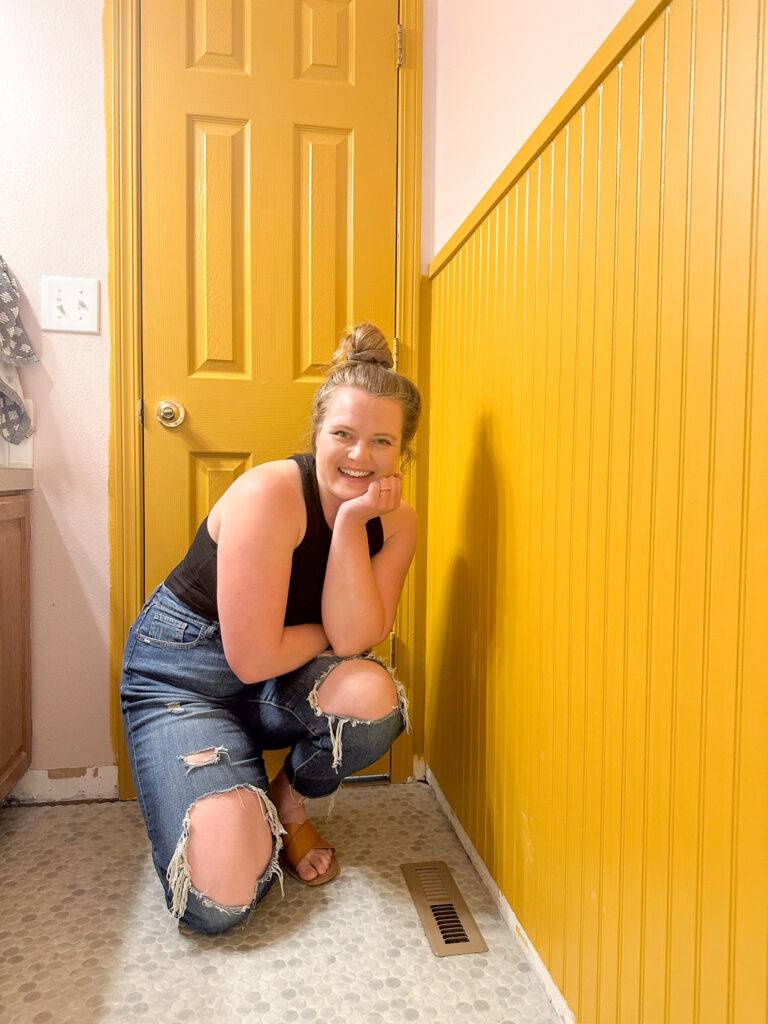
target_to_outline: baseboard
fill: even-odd
[[[446,799],[431,769],[426,765],[426,779],[436,796],[438,803],[446,815],[474,866],[490,893],[504,920],[520,941],[531,968],[542,984],[548,999],[562,1024],[575,1024],[575,1018],[532,943],[525,932],[508,902],[501,892]]]
[[[8,799],[25,804],[90,800],[110,800],[118,798],[118,766],[54,769],[29,769],[10,793]]]

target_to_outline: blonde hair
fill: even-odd
[[[332,395],[338,387],[359,387],[373,396],[393,399],[401,403],[403,416],[401,446],[402,466],[408,465],[415,457],[411,443],[416,431],[422,403],[418,389],[410,380],[392,369],[393,361],[389,345],[381,330],[375,324],[365,321],[348,328],[343,335],[327,369],[327,377],[316,393],[311,418],[311,449],[315,453],[317,435],[325,418]]]

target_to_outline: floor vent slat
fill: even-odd
[[[456,955],[468,953],[487,952],[488,948],[445,862],[440,861],[401,864],[401,868],[411,896],[432,949],[436,956]]]

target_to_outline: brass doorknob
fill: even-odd
[[[185,417],[185,408],[179,403],[165,400],[160,402],[157,408],[157,419],[164,427],[174,428],[180,426]]]

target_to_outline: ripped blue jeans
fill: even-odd
[[[164,888],[168,909],[195,930],[214,935],[249,917],[281,872],[278,863],[282,829],[269,793],[263,757],[263,750],[291,748],[284,765],[288,780],[299,795],[311,798],[333,793],[344,778],[369,765],[383,755],[408,724],[407,699],[397,681],[398,705],[384,718],[371,721],[323,713],[318,704],[317,689],[327,674],[346,658],[324,653],[291,673],[246,686],[231,672],[225,657],[218,623],[198,615],[161,583],[148,600],[131,629],[125,649],[120,695],[126,738],[137,794],[152,846],[153,861]],[[273,836],[273,854],[248,906],[224,908],[192,886],[186,854],[189,837],[189,808],[201,798],[242,788],[257,792]]]

